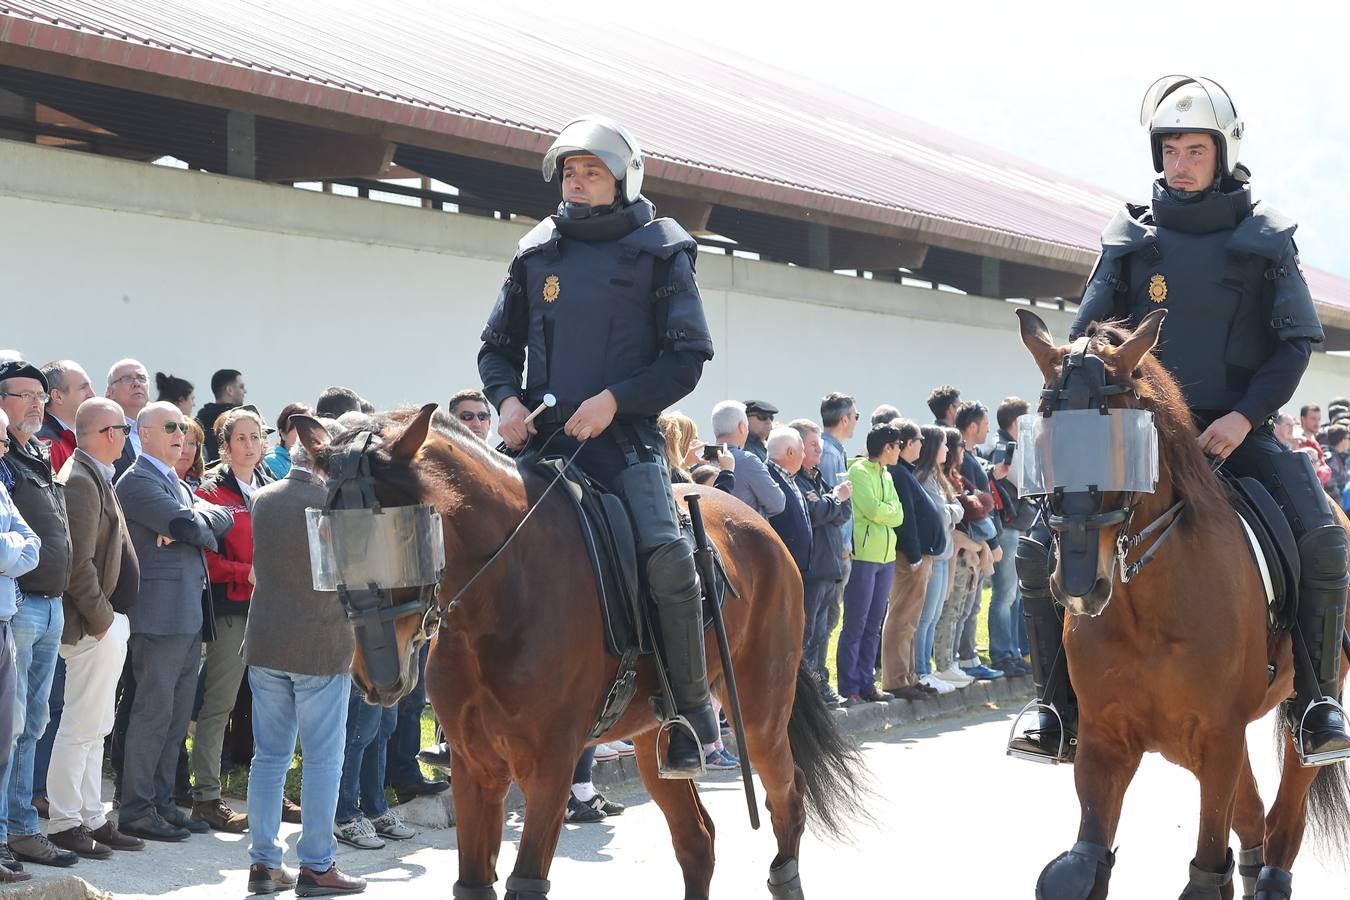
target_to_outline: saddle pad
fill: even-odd
[[[1297,591],[1301,569],[1296,542],[1287,520],[1272,496],[1260,482],[1253,478],[1225,475],[1223,479],[1233,505],[1242,522],[1267,587],[1267,594],[1272,627],[1280,631],[1289,628],[1297,603]]]

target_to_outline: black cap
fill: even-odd
[[[11,360],[0,363],[0,381],[15,378],[31,378],[40,382],[44,393],[49,391],[48,380],[41,370],[24,360]]]
[[[745,405],[747,414],[758,414],[775,415],[779,412],[778,408],[767,402],[755,400],[745,401]]]

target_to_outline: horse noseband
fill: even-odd
[[[441,516],[427,503],[384,508],[376,498],[368,453],[378,439],[368,432],[354,444],[334,453],[324,508],[306,510],[314,589],[336,591],[348,620],[352,623],[364,652],[397,648],[392,623],[405,615],[422,614],[423,623],[415,642],[427,640],[428,626],[445,562]],[[380,652],[364,657],[371,677],[377,686],[396,683],[399,677],[397,656]],[[393,591],[404,588],[418,588],[416,597],[403,603],[394,602]]]

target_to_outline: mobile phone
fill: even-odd
[[[721,444],[706,444],[703,448],[702,455],[705,460],[712,462],[718,461],[720,453],[725,445]]]
[[[1016,445],[1016,441],[1009,441],[998,444],[995,459],[995,464],[1011,464]]]

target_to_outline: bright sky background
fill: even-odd
[[[565,12],[595,11],[646,34],[678,34],[712,51],[754,58],[853,93],[1140,202],[1146,199],[1153,174],[1146,135],[1137,122],[1143,92],[1160,75],[1179,73],[1210,76],[1230,91],[1247,126],[1240,157],[1253,171],[1253,194],[1301,222],[1297,238],[1304,263],[1350,278],[1350,175],[1350,41],[1346,40],[1348,15],[1338,3],[1189,2],[1112,4],[1111,13],[1098,3],[868,2],[837,0],[828,3],[698,0],[660,4],[592,0],[560,7]],[[671,46],[653,42],[652,53],[671,52]]]

